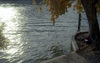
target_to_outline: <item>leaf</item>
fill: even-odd
[[[81,12],[84,13],[85,13],[85,11]]]
[[[40,5],[40,11],[42,14],[43,10],[42,7]]]
[[[75,9],[76,8],[72,9],[75,10]]]
[[[42,4],[42,2],[41,2],[37,4]]]
[[[31,4],[36,4],[36,2],[37,1],[33,0],[33,3]]]
[[[71,1],[71,3],[74,3],[74,1]]]
[[[100,15],[100,12],[98,12],[98,15]]]
[[[43,4],[45,1],[46,0],[43,0]]]

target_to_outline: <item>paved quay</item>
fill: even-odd
[[[83,57],[76,53],[71,53],[67,55],[63,55],[56,58],[54,58],[50,60],[43,62],[41,63],[91,63],[88,61]]]

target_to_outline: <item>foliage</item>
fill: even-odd
[[[3,32],[5,25],[5,23],[1,23],[0,28],[0,48],[6,48],[9,43],[9,40],[4,36]]]
[[[96,5],[98,14],[100,15],[100,0],[99,1]]]
[[[43,0],[43,1],[38,4],[40,4],[46,2],[46,7],[49,7],[48,11],[52,12],[51,13],[51,21],[53,21],[53,26],[55,23],[55,18],[56,20],[59,16],[60,15],[65,14],[65,12],[68,12],[68,8],[71,7],[72,3],[74,3],[74,1],[68,0]],[[74,9],[73,10],[77,9],[79,11],[76,13],[80,13],[80,12],[84,13],[85,12],[83,7],[81,3],[81,0],[75,0],[78,2],[74,5]],[[97,9],[98,14],[100,15],[100,0],[99,1],[95,6]],[[40,12],[43,12],[43,10],[40,5]],[[33,0],[33,3],[36,3],[35,0]],[[92,2],[93,0],[90,1]]]

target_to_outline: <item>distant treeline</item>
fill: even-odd
[[[26,4],[24,3],[28,4],[32,4],[33,0],[0,0],[0,3],[13,3],[22,4]],[[36,0],[37,3],[41,2],[43,0]]]
[[[11,3],[24,4],[32,4],[33,0],[0,0],[0,3]],[[44,0],[36,0],[36,3],[38,3]],[[75,1],[77,0],[73,0],[71,1]]]

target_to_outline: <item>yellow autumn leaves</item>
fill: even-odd
[[[59,16],[60,15],[65,14],[65,12],[68,12],[67,8],[70,7],[71,7],[71,5],[73,2],[69,0],[46,0],[46,7],[49,7],[48,11],[52,12],[51,13],[51,21],[53,21],[53,26],[55,23],[55,18],[56,20]]]
[[[64,14],[69,11],[66,9],[72,6],[70,5],[75,2],[71,0],[44,0],[39,3],[40,4],[46,2],[46,7],[49,7],[48,11],[52,12],[51,13],[51,18],[50,18],[52,22],[53,20],[53,26],[55,23],[55,18],[56,20],[59,16],[60,15]],[[73,10],[77,9],[79,11],[76,13],[80,13],[80,12],[84,13],[86,11],[82,10],[84,9],[81,3],[81,0],[77,0],[77,2],[74,6],[74,9]],[[99,15],[100,13],[100,0],[99,1],[95,6],[97,7],[97,11]],[[43,12],[43,10],[41,6],[40,7],[40,12]],[[33,3],[36,3],[35,0],[33,0]]]
[[[100,0],[99,1],[95,6],[97,7],[97,12],[99,16],[100,14]]]
[[[77,0],[77,2],[74,6],[74,9],[73,10],[77,9],[79,11],[76,13],[80,13],[80,12],[84,13],[85,11],[84,12],[83,7],[81,3],[81,0]]]
[[[59,16],[60,15],[65,14],[65,12],[68,12],[67,8],[70,7],[72,6],[70,5],[74,2],[70,0],[44,0],[40,2],[39,5],[45,2],[46,2],[46,7],[49,7],[48,11],[52,12],[51,13],[51,18],[50,18],[52,22],[53,20],[53,26],[55,23],[55,18],[56,20]],[[43,13],[43,10],[41,6],[39,8],[41,13],[42,11]],[[33,0],[33,4],[37,3],[35,1],[35,0]]]
[[[31,4],[36,4],[36,2],[37,1],[33,0],[33,3]]]

